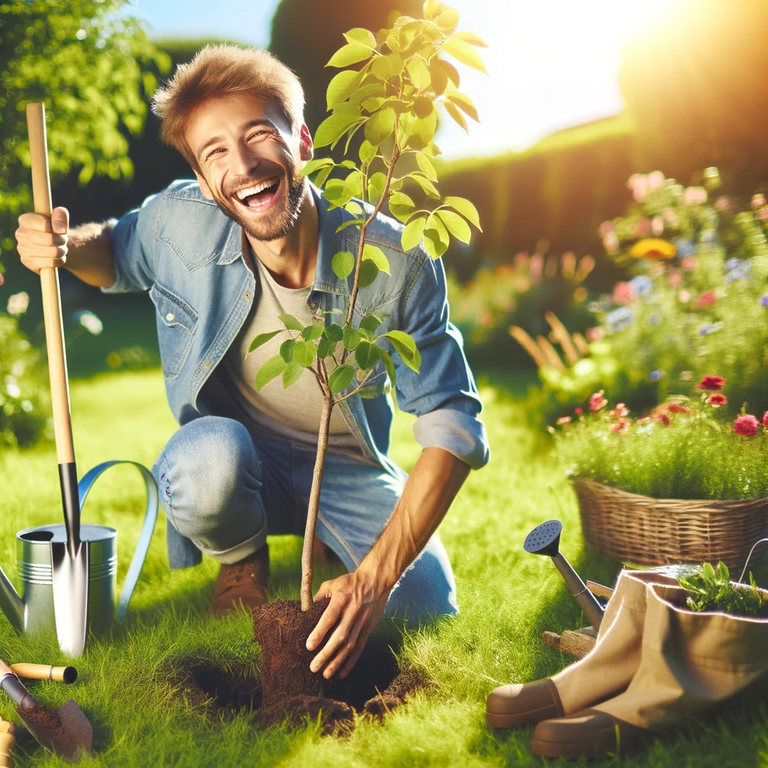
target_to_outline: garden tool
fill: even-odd
[[[12,764],[11,750],[15,744],[15,725],[11,722],[0,719],[0,768],[10,768]]]
[[[10,665],[10,669],[17,677],[22,678],[38,680],[46,680],[60,682],[64,682],[70,684],[76,682],[78,675],[77,670],[71,666],[58,666],[28,663],[17,663]]]
[[[90,752],[92,741],[92,726],[75,701],[70,699],[57,709],[42,707],[4,662],[0,659],[0,686],[13,700],[18,706],[17,712],[22,721],[33,736],[42,746],[71,762],[78,762],[83,753]]]
[[[487,700],[486,719],[490,726],[496,728],[514,728],[573,713],[617,695],[627,688],[640,663],[640,651],[646,608],[646,584],[653,582],[677,584],[676,577],[665,574],[666,569],[641,571],[622,571],[607,606],[594,648],[583,658],[552,677],[524,684],[509,684],[498,687],[491,692]]]
[[[587,587],[567,560],[559,551],[559,546],[562,524],[559,520],[551,520],[541,524],[532,530],[526,538],[523,546],[526,552],[549,556],[564,579],[575,599],[581,607],[585,615],[594,628],[598,630],[603,619],[603,608],[599,601],[588,591]]]
[[[598,757],[617,752],[658,731],[678,725],[686,718],[727,699],[768,673],[768,620],[740,617],[718,612],[693,612],[685,608],[688,592],[679,587],[651,583],[647,589],[647,606],[638,668],[625,692],[561,718],[545,720],[536,726],[531,744],[534,753],[546,757]]]

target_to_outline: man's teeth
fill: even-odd
[[[269,179],[247,188],[238,191],[236,195],[240,201],[243,201],[246,197],[257,194],[277,183],[275,179]]]

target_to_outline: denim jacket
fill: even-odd
[[[174,416],[181,425],[209,412],[200,392],[245,323],[255,298],[256,278],[243,259],[241,228],[201,194],[197,182],[179,180],[120,219],[110,233],[117,278],[107,292],[148,291],[155,307],[160,350],[168,400]],[[393,355],[397,376],[397,397],[400,408],[417,416],[413,434],[422,447],[441,447],[477,469],[489,461],[489,450],[475,383],[463,352],[461,335],[449,321],[445,276],[441,262],[432,260],[420,247],[404,253],[400,244],[401,224],[381,214],[368,229],[366,241],[381,248],[389,259],[391,275],[380,273],[371,285],[360,290],[355,310],[355,322],[372,312],[382,320],[378,334],[397,328],[411,334],[422,355],[421,372],[416,374]],[[342,209],[330,210],[320,191],[312,186],[319,216],[319,245],[315,278],[307,301],[311,312],[331,323],[342,317],[331,310],[347,311],[353,279],[340,280],[331,269],[332,256],[339,251],[357,252],[358,227],[337,228],[352,216]],[[380,362],[368,384],[383,393],[369,398],[355,396],[338,405],[366,457],[392,472],[393,466],[387,456],[393,412],[391,400],[383,394],[387,374]],[[282,326],[276,318],[274,330]]]

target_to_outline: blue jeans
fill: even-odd
[[[192,421],[180,428],[170,439],[153,469],[168,522],[169,557],[172,567],[185,567],[200,562],[202,552],[225,564],[237,562],[265,545],[267,535],[303,534],[316,452],[288,442],[254,437],[239,421],[210,415]],[[326,456],[316,535],[338,555],[349,572],[355,570],[384,529],[402,492],[407,475],[401,470],[395,476],[374,463],[330,452]],[[420,621],[432,616],[457,614],[454,576],[444,547],[435,534],[392,591],[387,604],[386,615]]]

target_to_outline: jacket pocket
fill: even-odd
[[[167,379],[173,379],[179,376],[191,348],[198,320],[198,316],[194,309],[181,298],[156,282],[149,291],[149,295],[155,306],[159,345],[164,376]]]

